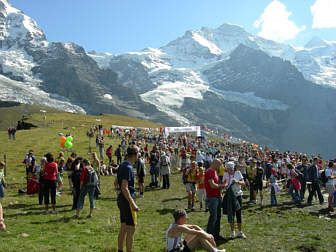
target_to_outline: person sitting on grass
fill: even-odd
[[[190,225],[186,224],[188,216],[185,210],[175,210],[173,214],[175,222],[170,225],[166,232],[166,242],[167,252],[192,252],[198,249],[203,249],[210,252],[225,252],[225,249],[220,250],[216,248],[216,244],[213,235],[209,234],[196,225]],[[187,234],[184,241],[182,237],[183,233]]]

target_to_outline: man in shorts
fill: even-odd
[[[190,225],[186,224],[187,220],[187,214],[185,210],[175,210],[173,214],[175,221],[173,224],[171,224],[166,232],[166,244],[168,252],[192,252],[197,250],[195,249],[201,248],[207,251],[212,252],[225,252],[225,249],[220,250],[216,248],[216,244],[212,235],[207,233],[199,227],[195,225]],[[183,241],[182,235],[183,233],[188,234]]]
[[[117,178],[115,182],[116,188],[120,190],[117,200],[118,207],[120,211],[120,217],[121,227],[119,232],[118,241],[118,252],[122,252],[126,239],[126,246],[127,252],[131,252],[132,251],[136,222],[136,213],[139,209],[134,200],[135,196],[134,175],[133,163],[138,159],[138,146],[131,146],[127,148],[127,155],[124,162],[119,166],[117,173]]]

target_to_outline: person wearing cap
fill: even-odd
[[[138,146],[131,146],[127,148],[127,155],[124,162],[120,164],[117,173],[117,177],[115,183],[116,188],[120,190],[117,200],[118,207],[120,211],[120,219],[121,225],[118,238],[118,252],[123,251],[124,244],[126,239],[126,247],[128,252],[132,251],[134,235],[136,227],[137,217],[137,213],[139,209],[134,200],[136,196],[135,194],[134,175],[133,163],[138,159]]]
[[[230,238],[233,239],[235,238],[234,223],[234,216],[236,216],[239,233],[238,233],[237,237],[246,239],[246,235],[242,232],[242,217],[241,213],[242,205],[242,198],[243,192],[241,188],[241,186],[245,185],[244,179],[240,171],[239,170],[235,170],[235,163],[232,161],[230,161],[226,163],[226,167],[227,171],[224,175],[224,185],[225,185],[227,189],[231,189],[234,195],[239,203],[240,207],[238,210],[236,210],[232,208],[233,211],[229,212],[228,210],[228,221],[230,224],[231,231],[231,235]],[[227,203],[233,205],[232,199],[231,197],[231,202],[229,199]]]
[[[187,214],[185,210],[175,210],[173,215],[175,222],[169,226],[166,232],[166,242],[167,252],[193,252],[200,248],[205,250],[209,252],[225,252],[225,249],[220,250],[216,248],[216,244],[213,236],[200,228],[199,226],[186,224],[188,218]],[[187,234],[184,240],[183,238],[183,234]]]

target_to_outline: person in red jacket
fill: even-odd
[[[111,165],[112,162],[113,148],[111,144],[106,150],[106,154],[108,157],[109,161],[109,165]]]
[[[57,179],[57,175],[58,171],[56,162],[54,162],[54,157],[52,153],[47,153],[45,156],[47,160],[44,167],[43,171],[44,175],[44,185],[45,199],[44,197],[45,203],[45,214],[49,213],[48,207],[49,203],[49,194],[51,195],[52,209],[53,207],[52,213],[54,214],[58,213],[56,211],[56,195]]]

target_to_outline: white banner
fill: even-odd
[[[201,133],[200,126],[191,126],[189,127],[166,127],[164,130],[164,131],[167,136],[172,133],[177,133],[192,132],[196,132],[197,136],[201,136]]]

